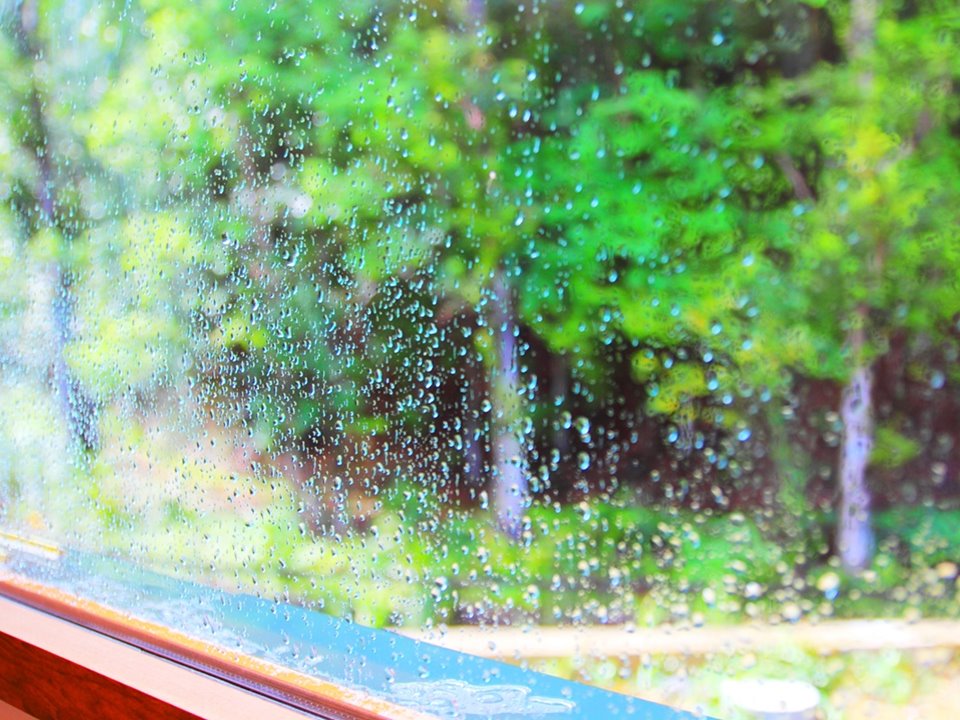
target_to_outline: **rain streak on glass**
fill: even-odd
[[[346,626],[388,629],[433,643],[712,716],[758,717],[766,697],[805,716],[947,717],[960,671],[960,425],[960,103],[960,22],[950,3],[673,0],[357,2],[5,0],[0,17],[0,529],[233,595],[253,596],[274,609],[288,643],[269,652],[304,663],[310,657],[289,606],[318,611]],[[575,714],[575,702],[502,677],[487,689],[438,676],[426,661],[410,679],[385,678],[396,703],[428,711],[459,697],[454,716]],[[214,608],[207,623],[225,638],[242,635]]]

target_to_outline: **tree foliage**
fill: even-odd
[[[142,2],[120,8],[92,3],[20,3],[5,7],[0,60],[0,192],[4,198],[1,317],[6,326],[23,328],[30,291],[17,276],[55,264],[64,271],[73,327],[62,353],[76,383],[101,411],[101,423],[137,402],[188,395],[219,426],[245,430],[262,452],[297,454],[301,482],[334,457],[374,470],[341,470],[349,482],[375,489],[412,474],[444,496],[463,485],[475,499],[511,465],[521,469],[524,504],[627,483],[725,507],[739,491],[777,493],[789,475],[834,477],[830,426],[839,404],[810,399],[809,388],[842,388],[857,362],[848,345],[852,323],[865,323],[867,361],[892,382],[874,391],[878,415],[875,484],[949,468],[953,493],[960,459],[954,428],[918,419],[912,390],[936,391],[946,415],[956,408],[957,313],[960,309],[958,40],[960,17],[949,2],[880,3],[871,51],[855,56],[843,49],[852,23],[844,3],[777,2],[508,3],[362,2],[341,10],[321,2]],[[506,458],[496,456],[504,432],[517,438]],[[55,214],[41,212],[43,192],[56,192]]]

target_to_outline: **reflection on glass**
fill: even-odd
[[[0,523],[9,547],[28,538],[285,607],[296,604],[363,627],[388,628],[569,678],[710,713],[740,713],[729,682],[800,681],[827,718],[919,710],[935,718],[956,675],[960,503],[958,426],[960,122],[957,12],[947,3],[670,0],[506,3],[495,0],[361,2],[343,7],[304,2],[19,2],[0,3]],[[464,677],[429,687],[396,680],[395,697],[562,708],[517,678],[477,690]],[[777,632],[777,644],[729,644],[758,626]],[[532,639],[502,652],[517,629]]]

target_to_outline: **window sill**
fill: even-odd
[[[0,700],[41,717],[110,718],[146,717],[171,718],[291,718],[318,717],[350,720],[497,717],[516,718],[635,716],[653,720],[670,720],[695,717],[675,709],[436,646],[383,630],[376,630],[273,599],[230,593],[162,576],[116,560],[73,551],[44,553],[16,551],[0,564]]]
[[[71,623],[5,598],[0,598],[0,700],[34,717],[116,718],[153,717],[165,719],[203,718],[303,718],[302,714]]]
[[[165,629],[119,617],[117,613],[87,601],[74,600],[7,575],[0,580],[0,618],[0,700],[32,716],[109,719],[129,717],[239,719],[259,720],[264,717],[291,720],[313,717],[352,718],[426,718],[422,714],[300,675],[253,658],[233,655]],[[104,628],[110,636],[88,628]]]

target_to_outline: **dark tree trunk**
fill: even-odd
[[[556,408],[564,407],[568,402],[570,372],[566,358],[562,355],[551,353],[550,358],[550,394]],[[568,430],[564,428],[558,423],[555,427],[553,433],[553,446],[562,458],[568,454],[570,446]]]
[[[464,388],[461,428],[464,458],[462,474],[464,489],[468,490],[472,499],[483,485],[484,465],[483,438],[479,414],[479,399],[482,395],[481,384],[474,379],[482,370],[482,366],[471,353],[465,365],[469,370],[469,374],[463,378]]]

